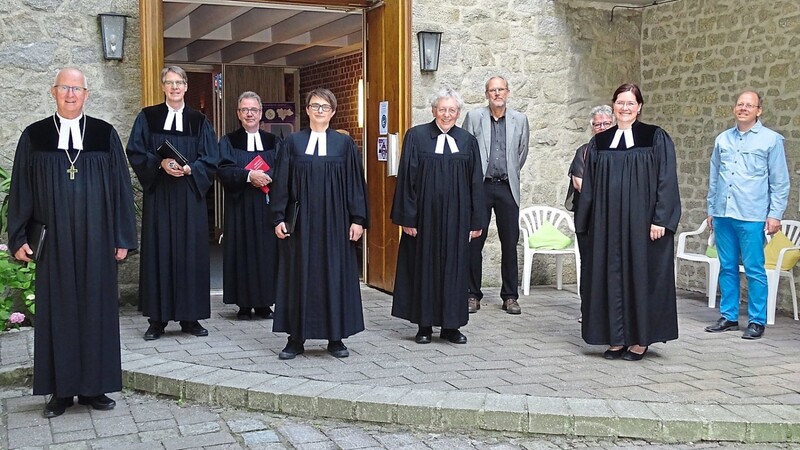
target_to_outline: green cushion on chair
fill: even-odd
[[[779,254],[782,249],[796,246],[779,230],[771,239],[764,249],[765,253],[765,267],[768,269],[774,269],[776,265]],[[800,261],[800,250],[792,250],[785,253],[782,261],[781,270],[787,271],[792,269],[797,262]]]
[[[572,244],[572,239],[566,236],[553,225],[549,222],[545,222],[528,238],[528,244],[530,248],[543,249],[564,249]]]

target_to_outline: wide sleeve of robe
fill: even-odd
[[[241,167],[236,163],[236,159],[233,154],[234,150],[229,137],[226,135],[221,138],[219,143],[220,161],[220,167],[218,171],[218,175],[226,191],[226,195],[238,196],[246,189],[249,184],[247,181],[248,170]]]
[[[403,141],[402,152],[399,164],[396,187],[391,214],[392,221],[397,225],[405,227],[417,227],[417,200],[418,192],[415,184],[416,176],[416,171],[419,167],[418,144],[413,128],[406,133]]]
[[[681,214],[681,208],[677,174],[676,156],[673,142],[668,134],[659,127],[654,134],[653,145],[653,150],[657,164],[658,175],[655,207],[652,221],[654,225],[662,226],[676,234]]]
[[[135,120],[127,145],[127,154],[130,164],[138,178],[140,183],[145,190],[150,190],[155,185],[160,167],[161,158],[157,154],[154,149],[150,149],[149,140],[150,132],[149,125],[144,112],[140,112]]]
[[[575,221],[576,233],[587,233],[591,225],[593,189],[592,174],[592,169],[594,166],[594,161],[596,154],[596,139],[594,136],[588,144],[588,148],[586,149],[583,170],[582,185],[577,208],[575,215]]]
[[[363,168],[359,151],[354,141],[349,138],[349,148],[347,152],[347,204],[351,223],[357,224],[367,228],[369,224],[369,217],[367,195],[367,188]]]
[[[470,140],[471,162],[471,183],[470,200],[471,204],[470,225],[470,230],[480,230],[489,224],[485,212],[485,200],[483,190],[484,178],[479,147],[477,140],[472,136]]]
[[[275,158],[275,163],[270,175],[273,180],[271,184],[270,197],[271,199],[270,204],[272,209],[274,221],[273,227],[285,221],[286,215],[286,209],[290,199],[290,171],[294,149],[293,141],[290,137],[279,142],[277,146],[277,150]]]
[[[8,227],[9,251],[13,254],[24,244],[28,242],[25,233],[25,228],[33,213],[33,188],[31,184],[33,178],[30,174],[30,136],[27,128],[23,133],[17,145],[12,171],[12,181],[9,196]]]
[[[201,198],[204,197],[212,185],[217,168],[219,164],[219,149],[215,133],[211,124],[206,118],[202,122],[199,138],[198,156],[196,160],[189,163],[192,172],[189,177],[194,183]]]
[[[126,157],[121,141],[117,132],[112,128],[110,139],[111,167],[113,174],[112,182],[115,199],[114,211],[115,217],[114,226],[115,248],[133,249],[137,248],[137,232],[133,193],[130,174]]]

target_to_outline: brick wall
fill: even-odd
[[[340,57],[321,63],[305,67],[300,69],[300,97],[301,103],[305,101],[305,95],[314,88],[326,88],[332,91],[338,101],[337,111],[330,124],[333,129],[343,129],[348,131],[359,147],[363,150],[362,128],[358,128],[358,81],[362,76],[362,54],[358,53]],[[309,126],[308,117],[304,111],[301,115],[301,129]]]
[[[641,49],[642,88],[645,100],[642,120],[660,125],[673,137],[676,147],[683,212],[680,231],[695,229],[706,216],[706,198],[708,186],[709,161],[715,136],[734,125],[732,109],[739,91],[755,88],[764,97],[762,123],[784,135],[787,160],[791,178],[792,190],[784,218],[799,219],[797,187],[800,179],[796,172],[800,167],[797,149],[800,144],[800,79],[797,75],[800,71],[800,4],[795,0],[776,0],[768,2],[745,0],[714,0],[702,2],[678,2],[646,9],[643,18]],[[699,265],[682,264],[678,287],[705,290],[705,273]],[[788,307],[789,283],[782,282],[779,297],[784,299],[783,308]]]

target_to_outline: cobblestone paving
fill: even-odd
[[[654,443],[638,440],[602,440],[493,433],[484,431],[457,433],[383,425],[346,423],[327,420],[310,420],[229,408],[220,408],[184,403],[174,399],[141,394],[128,391],[111,395],[118,403],[113,411],[94,411],[85,406],[74,405],[62,416],[48,420],[41,417],[44,397],[31,395],[29,388],[5,388],[0,390],[0,449],[46,449],[50,450],[95,449],[167,450],[190,449],[241,449],[354,450],[358,449],[425,450],[537,450],[582,449],[707,449],[728,448],[744,450],[794,448],[790,445],[750,445],[710,442],[674,445]]]

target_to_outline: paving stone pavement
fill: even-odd
[[[29,388],[0,387],[0,449],[42,449],[55,450],[92,449],[169,450],[192,449],[227,450],[237,449],[360,450],[380,449],[403,450],[548,450],[571,449],[707,449],[730,448],[739,450],[790,449],[792,444],[765,445],[710,442],[666,445],[643,440],[586,438],[530,435],[481,431],[455,433],[430,429],[401,427],[394,425],[353,423],[329,420],[312,420],[247,410],[194,404],[165,397],[126,391],[111,395],[118,403],[113,411],[95,411],[86,406],[74,405],[62,416],[49,420],[41,417],[44,398],[31,396]]]
[[[702,328],[718,319],[718,310],[707,308],[704,294],[679,291],[678,301],[680,340],[653,346],[641,362],[607,361],[601,357],[604,347],[586,345],[580,337],[579,302],[573,286],[560,291],[548,286],[536,287],[520,299],[522,315],[508,315],[500,309],[499,289],[488,289],[481,309],[462,330],[470,338],[467,345],[454,345],[436,338],[428,346],[413,343],[416,326],[390,316],[391,296],[362,286],[366,331],[346,340],[352,356],[344,359],[332,358],[325,350],[325,341],[307,341],[305,354],[284,362],[277,358],[287,336],[271,332],[271,320],[237,321],[235,306],[223,305],[219,296],[212,297],[212,318],[203,322],[211,335],[199,339],[180,332],[177,324],[171,324],[158,342],[141,339],[148,322],[133,308],[122,308],[121,323],[124,381],[125,387],[209,404],[256,409],[310,418],[315,417],[451,429],[471,429],[586,436],[603,436],[654,439],[666,442],[691,442],[696,440],[758,442],[800,442],[800,323],[782,314],[759,341],[741,340],[739,332],[705,333]],[[0,335],[0,374],[30,372],[32,332]]]

